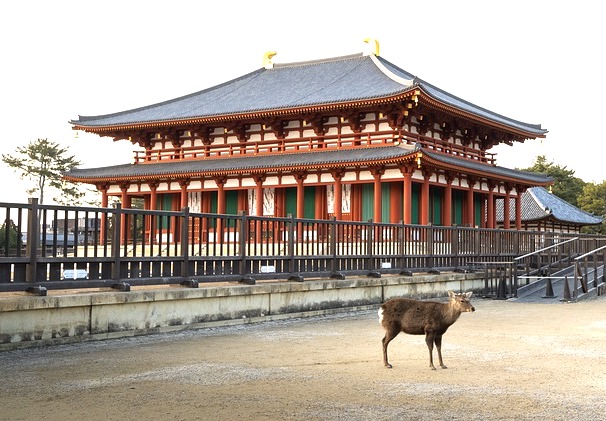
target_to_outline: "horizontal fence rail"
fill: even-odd
[[[0,231],[0,291],[105,287],[128,288],[132,285],[182,284],[196,287],[198,282],[240,281],[250,283],[265,279],[303,280],[310,277],[327,277],[342,278],[348,275],[378,276],[382,273],[411,274],[416,272],[484,270],[492,264],[507,267],[510,274],[513,259],[578,236],[584,246],[573,252],[577,256],[606,244],[602,237],[542,232],[413,225],[274,217],[195,213],[186,208],[179,211],[156,211],[117,207],[113,208],[71,207],[38,204],[35,198],[27,204],[0,203],[0,211],[4,211],[4,222]]]

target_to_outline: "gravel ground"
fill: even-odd
[[[0,420],[418,420],[606,420],[606,370],[602,367],[606,345],[606,298],[600,297],[588,301],[572,304],[551,301],[535,304],[471,298],[477,312],[463,314],[444,336],[443,353],[447,369],[429,370],[427,349],[422,336],[400,335],[390,343],[389,354],[393,369],[383,367],[380,341],[383,335],[375,310],[228,327],[203,329],[159,335],[0,352]]]

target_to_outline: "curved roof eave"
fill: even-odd
[[[86,169],[75,169],[65,174],[65,178],[70,181],[90,183],[111,182],[148,179],[160,179],[168,177],[179,178],[197,176],[211,176],[274,171],[290,171],[335,168],[346,166],[392,164],[414,160],[420,152],[424,164],[434,165],[444,169],[453,169],[457,171],[480,176],[488,176],[492,174],[499,178],[529,185],[549,185],[553,179],[543,175],[499,167],[418,149],[408,144],[398,146],[382,146],[342,150],[318,151],[302,153],[278,154],[259,156],[192,160],[136,164],[127,164],[109,167]],[[292,160],[294,155],[299,155],[296,160]]]
[[[586,225],[602,224],[603,218],[597,217],[582,210],[569,203],[557,196],[540,187],[533,187],[527,191],[536,204],[544,211],[545,215],[544,219],[553,218],[558,221],[561,221],[573,224]]]
[[[536,137],[543,137],[549,132],[545,129],[542,129],[540,124],[532,124],[526,123],[507,117],[484,108],[463,99],[431,84],[420,78],[413,75],[381,57],[377,58],[392,72],[406,78],[413,78],[415,87],[421,89],[426,96],[443,105],[451,111],[456,110],[461,110],[468,116],[476,116],[479,120],[484,122],[488,121],[499,124],[508,128],[518,130]]]
[[[422,148],[419,152],[424,156],[424,160],[428,163],[446,168],[451,168],[464,171],[468,174],[483,176],[487,174],[495,174],[502,178],[515,182],[521,182],[535,186],[546,186],[553,183],[553,178],[549,176],[540,174],[517,170],[455,157],[435,152],[432,152]]]
[[[123,124],[90,126],[80,124],[75,120],[70,121],[74,130],[80,130],[94,133],[98,132],[119,130],[164,127],[169,123],[174,125],[187,124],[199,124],[218,123],[227,121],[244,120],[273,117],[284,115],[289,115],[346,109],[359,106],[367,106],[375,104],[396,102],[414,94],[415,89],[406,89],[393,95],[381,97],[367,98],[338,103],[332,102],[312,104],[307,106],[294,108],[272,108],[249,111],[241,111],[230,114],[222,114],[190,117],[178,119],[161,119],[145,121],[136,121]]]
[[[207,176],[265,172],[269,170],[280,171],[289,171],[322,169],[360,164],[369,165],[394,162],[404,159],[414,153],[414,149],[396,146],[383,146],[379,147],[310,152],[304,153],[306,161],[292,159],[295,153],[281,154],[271,154],[260,156],[208,159],[136,164],[125,164],[116,166],[87,169],[75,169],[64,174],[64,178],[70,181],[92,183],[161,178],[176,177]]]
[[[452,112],[461,114],[463,112],[469,118],[473,118],[484,123],[489,122],[493,124],[497,124],[507,129],[516,131],[529,137],[539,137],[543,138],[549,132],[545,129],[542,129],[540,124],[532,124],[521,122],[493,112],[452,95],[419,79],[418,87],[426,96],[435,102],[433,105],[443,108],[447,108]]]

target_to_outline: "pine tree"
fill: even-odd
[[[15,169],[22,179],[26,179],[33,183],[33,187],[26,191],[31,195],[39,194],[39,204],[44,203],[45,187],[57,189],[61,194],[57,201],[64,204],[70,201],[77,201],[84,195],[76,184],[63,180],[62,174],[82,164],[72,156],[67,156],[68,148],[61,147],[58,143],[42,139],[30,142],[27,146],[16,148],[17,156],[2,154],[2,162]]]

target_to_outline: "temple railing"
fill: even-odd
[[[584,239],[575,255],[606,245],[603,237],[544,232],[413,225],[329,220],[300,219],[292,217],[260,217],[243,214],[229,215],[190,212],[188,208],[178,211],[156,211],[136,209],[79,207],[39,205],[35,199],[26,204],[0,203],[3,221],[0,231],[0,291],[39,291],[51,289],[111,287],[126,288],[138,285],[180,284],[195,286],[201,282],[236,281],[250,283],[266,279],[286,279],[300,281],[312,277],[341,278],[352,275],[411,274],[417,272],[474,270],[491,262],[511,263],[516,258],[552,244],[576,237]]]
[[[330,134],[319,136],[307,136],[253,141],[190,146],[135,151],[134,163],[138,164],[179,160],[229,158],[245,156],[256,156],[265,154],[307,152],[316,152],[330,150],[340,150],[367,147],[391,146],[401,143],[412,145],[417,144],[424,148],[454,156],[491,164],[495,163],[494,154],[471,147],[452,142],[414,133],[402,133],[392,130],[378,131],[340,134]]]

